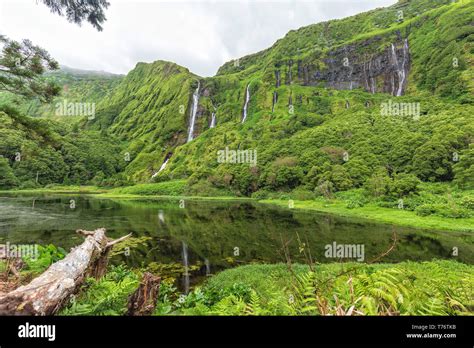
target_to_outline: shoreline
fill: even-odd
[[[387,208],[381,207],[370,203],[364,206],[350,209],[346,207],[346,202],[336,199],[329,201],[320,199],[312,200],[293,200],[293,207],[289,208],[288,200],[274,199],[264,199],[258,200],[254,198],[247,197],[227,196],[208,196],[164,195],[148,195],[113,193],[111,189],[100,188],[91,186],[74,186],[66,188],[61,187],[50,189],[14,190],[8,190],[0,191],[0,194],[14,195],[29,194],[76,194],[92,196],[99,198],[122,199],[184,199],[198,201],[245,201],[268,205],[272,205],[280,207],[285,207],[290,210],[324,213],[332,214],[336,216],[361,219],[373,222],[420,229],[427,230],[462,232],[474,232],[474,217],[454,219],[434,215],[426,216],[418,216],[412,211]]]

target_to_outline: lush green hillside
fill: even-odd
[[[120,175],[115,175],[121,171],[126,163],[120,153],[121,145],[109,137],[105,137],[98,132],[90,131],[79,131],[62,123],[49,120],[31,118],[20,114],[14,109],[3,107],[0,111],[0,187],[4,189],[13,187],[26,188],[39,187],[54,183],[61,182],[68,184],[84,184],[91,181],[102,183],[106,177],[108,182],[113,185],[123,181]]]
[[[63,98],[97,101],[95,119],[82,118],[74,130],[92,130],[122,140],[124,151],[113,155],[126,158],[125,177],[134,182],[187,180],[190,194],[207,194],[221,190],[239,195],[266,197],[270,191],[300,192],[330,197],[334,192],[362,188],[373,198],[391,196],[391,201],[417,192],[419,182],[451,182],[460,189],[473,188],[473,159],[472,140],[474,136],[473,105],[473,1],[427,0],[400,1],[394,6],[375,10],[344,19],[315,24],[291,32],[267,50],[222,65],[216,77],[202,78],[173,63],[160,61],[150,64],[140,63],[124,78],[98,76],[83,78],[71,73],[59,81],[65,84],[75,77]],[[218,152],[227,150],[252,151],[254,163],[226,163],[218,158]],[[243,123],[244,106],[248,112]],[[32,107],[25,113],[35,113]],[[216,127],[211,127],[215,116]]]
[[[108,73],[74,69],[62,66],[60,70],[46,73],[45,79],[53,82],[61,87],[61,94],[50,103],[45,104],[36,99],[32,100],[26,100],[8,93],[0,93],[0,104],[14,104],[23,113],[33,117],[46,117],[60,120],[65,116],[57,113],[57,105],[64,103],[97,103],[104,98],[115,88],[122,78],[122,76]],[[72,119],[77,122],[81,115],[68,115],[68,120]]]
[[[157,172],[164,160],[171,156],[167,167],[157,176],[157,180],[191,178],[191,184],[229,188],[237,193],[249,195],[258,190],[289,190],[302,185],[312,190],[325,181],[336,191],[362,186],[373,173],[393,178],[404,173],[416,176],[423,181],[450,181],[456,179],[460,185],[473,186],[465,172],[471,170],[468,147],[473,135],[472,35],[472,1],[403,1],[389,8],[375,10],[346,19],[317,24],[291,32],[269,49],[225,64],[214,78],[200,78],[171,63],[159,61],[152,64],[139,64],[121,83],[111,96],[100,104],[97,119],[89,122],[89,127],[105,129],[129,142],[128,150],[133,158],[125,173],[135,180],[146,182]],[[217,151],[227,148],[257,150],[258,162],[256,167],[240,164],[222,164],[217,162]],[[418,112],[407,115],[382,115],[381,108],[390,101],[419,106]],[[193,94],[198,78],[201,82],[194,134],[197,138],[185,146],[191,117]],[[250,92],[248,119],[241,124],[247,84]],[[404,71],[395,71],[393,59],[405,62]],[[209,130],[213,112],[216,116],[217,127]],[[392,96],[398,89],[405,97]],[[344,58],[348,58],[349,67],[343,66]],[[403,81],[398,73],[407,73]]]

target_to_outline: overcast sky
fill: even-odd
[[[159,59],[173,61],[202,76],[212,76],[224,62],[267,48],[292,29],[326,20],[345,17],[368,10],[393,4],[396,0],[196,0],[174,0],[170,1],[154,0],[108,0],[112,4],[106,12],[107,18],[103,32],[99,32],[86,22],[80,27],[53,13],[38,0],[0,0],[0,33],[16,40],[27,38],[46,49],[60,64],[75,68],[105,71],[124,74],[133,69],[137,62],[151,62]]]

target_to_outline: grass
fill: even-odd
[[[388,313],[404,315],[458,315],[473,314],[472,289],[474,282],[474,267],[454,261],[436,260],[427,262],[414,262],[408,261],[395,264],[380,264],[336,263],[316,265],[313,273],[306,265],[293,264],[292,269],[296,278],[292,276],[286,264],[260,265],[248,265],[224,271],[209,279],[204,285],[201,290],[205,297],[211,297],[213,304],[209,306],[211,313],[227,315],[235,310],[237,301],[223,301],[229,295],[242,298],[245,304],[238,314],[251,315],[344,315],[348,313],[367,315],[379,315]],[[321,300],[318,304],[317,297]]]
[[[341,216],[362,218],[372,220],[379,222],[417,228],[435,230],[444,230],[464,232],[474,232],[474,218],[468,218],[450,219],[432,215],[424,217],[416,215],[413,211],[380,207],[372,203],[367,204],[362,207],[354,208],[350,209],[346,207],[347,202],[338,200],[331,201],[320,199],[308,201],[294,201],[294,209],[332,213]],[[265,204],[271,204],[288,207],[290,203],[286,200],[279,200],[265,199],[258,202]]]
[[[18,189],[4,190],[0,190],[0,193],[70,193],[91,194],[99,194],[104,193],[110,190],[105,188],[100,188],[96,186],[79,186],[57,185],[52,186],[48,186],[43,188],[31,189]]]
[[[293,264],[290,271],[287,264],[256,264],[243,266],[223,271],[211,277],[201,286],[196,288],[187,295],[181,294],[173,286],[166,282],[162,282],[155,315],[365,315],[471,315],[474,308],[471,295],[474,282],[474,267],[454,261],[435,260],[427,262],[414,262],[408,261],[395,264],[375,264],[347,263],[316,264],[313,273],[307,265]],[[76,301],[62,310],[61,315],[121,315],[125,313],[128,296],[138,287],[141,271],[129,269],[124,266],[111,268],[105,277],[100,280],[88,279]]]

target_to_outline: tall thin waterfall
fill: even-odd
[[[188,249],[187,245],[183,240],[182,245],[182,253],[184,270],[183,277],[185,295],[189,293],[190,282],[189,269],[188,253]]]
[[[214,128],[216,125],[216,114],[214,111],[212,114],[210,128]]]
[[[276,70],[275,73],[276,81],[276,85],[275,83],[276,88],[280,87],[281,83],[280,75],[280,71],[278,70]]]
[[[205,263],[206,272],[206,276],[209,276],[211,273],[211,268],[209,260],[206,258],[204,263]]]
[[[273,113],[274,111],[274,109],[278,99],[278,94],[275,90],[273,93],[272,111]]]
[[[247,117],[248,110],[248,106],[250,99],[250,93],[249,88],[250,84],[248,84],[246,88],[246,98],[243,111],[243,116],[242,123],[244,123]]]
[[[190,122],[188,135],[187,142],[193,141],[194,137],[194,130],[197,111],[198,110],[199,96],[200,83],[198,80],[198,85],[194,93],[193,94],[193,100],[190,117]]]
[[[403,87],[405,82],[406,76],[406,70],[405,72],[407,62],[408,54],[408,39],[405,39],[403,47],[403,57],[401,65],[399,63],[396,51],[394,44],[391,44],[391,50],[392,58],[396,71],[398,78],[398,87],[395,93],[395,85],[396,84],[392,83],[392,94],[396,96],[401,96],[403,91]]]
[[[406,74],[405,67],[407,62],[408,50],[408,39],[405,39],[403,47],[403,59],[401,67],[398,71],[399,77],[399,84],[397,92],[397,96],[401,96],[402,94],[403,86],[406,78]]]

